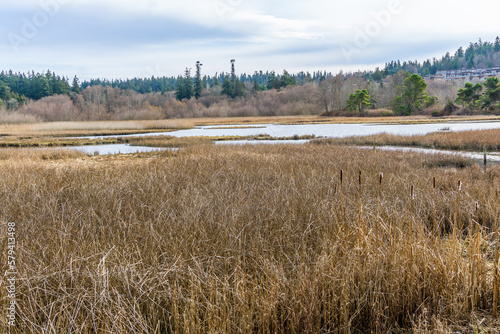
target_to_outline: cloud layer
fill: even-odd
[[[500,5],[493,1],[480,0],[471,5],[462,1],[455,1],[452,5],[429,0],[339,1],[314,0],[308,1],[193,0],[175,1],[146,0],[142,2],[123,0],[23,0],[0,4],[0,61],[2,68],[21,71],[50,69],[67,76],[121,78],[139,76],[179,75],[184,67],[192,67],[198,59],[205,64],[204,71],[210,74],[229,70],[229,59],[237,59],[237,71],[251,73],[258,70],[295,71],[371,69],[393,59],[405,60],[439,56],[478,39],[492,40],[500,33],[496,15]]]

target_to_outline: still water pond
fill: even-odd
[[[126,137],[158,136],[162,135],[178,137],[214,136],[246,136],[269,135],[275,137],[291,137],[295,135],[301,136],[306,135],[314,135],[317,137],[336,137],[363,136],[384,133],[399,135],[421,135],[446,129],[448,131],[456,131],[494,129],[500,128],[500,121],[493,122],[456,122],[432,124],[414,124],[410,125],[390,124],[317,124],[295,125],[267,124],[252,125],[248,127],[237,128],[220,126],[203,126],[192,129],[169,132],[161,132],[116,136],[106,136],[84,137],[83,138],[103,138]]]
[[[500,120],[490,122],[452,122],[444,123],[403,125],[399,124],[312,124],[298,125],[264,124],[245,125],[238,127],[233,125],[229,126],[202,126],[192,129],[169,132],[158,132],[128,135],[100,136],[80,137],[93,139],[104,138],[158,136],[163,135],[177,137],[188,137],[207,136],[211,137],[224,136],[246,136],[269,135],[275,137],[286,137],[314,135],[318,138],[325,137],[338,138],[352,136],[364,136],[385,133],[400,135],[422,135],[439,131],[460,131],[473,130],[496,129],[500,128]],[[149,147],[131,146],[127,144],[83,146],[73,148],[89,154],[120,154],[157,151],[163,149]],[[244,141],[226,141],[216,142],[217,145],[254,144],[303,144],[309,142],[306,140],[248,140]],[[448,151],[425,149],[391,148],[395,150],[417,150],[428,153],[457,153]],[[479,159],[479,154],[465,152],[461,153],[475,159]],[[500,156],[492,154],[490,160],[500,160]]]
[[[166,148],[160,148],[140,146],[131,146],[128,144],[113,144],[109,145],[92,145],[84,146],[66,147],[68,148],[80,151],[86,154],[95,155],[106,155],[138,153],[142,153],[158,151],[166,150]]]

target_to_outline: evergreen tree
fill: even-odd
[[[73,79],[73,83],[71,85],[71,91],[76,94],[80,94],[81,92],[80,88],[80,84],[79,84],[77,76],[75,74],[75,77]]]
[[[233,87],[233,89],[236,85],[236,79],[237,81],[235,70],[235,59],[232,59],[231,62],[231,80]]]
[[[1,100],[5,100],[5,101],[11,98],[12,98],[11,92],[9,87],[4,83],[0,81],[0,102]]]
[[[485,90],[481,98],[481,109],[488,109],[494,107],[496,102],[500,101],[500,79],[496,77],[490,77],[485,81],[484,86]]]
[[[234,98],[238,97],[242,97],[245,96],[245,84],[241,81],[238,79],[237,79],[234,85]]]
[[[36,100],[40,99],[44,97],[50,96],[52,93],[49,81],[46,76],[40,74],[36,74],[38,75],[34,76],[31,82],[31,86],[30,95],[27,97],[30,97]]]
[[[479,82],[475,85],[469,82],[465,83],[465,87],[458,90],[456,102],[470,108],[471,107],[473,111],[475,108],[475,103],[480,99],[481,95],[480,93],[483,87]]]
[[[424,79],[417,74],[413,74],[404,80],[403,86],[398,87],[400,92],[393,102],[393,106],[395,110],[403,114],[410,114],[420,109],[425,103],[429,98],[428,94],[425,91],[427,87],[427,84]]]
[[[350,111],[358,110],[361,115],[363,115],[365,107],[367,107],[371,106],[370,99],[371,98],[367,90],[365,89],[361,89],[363,90],[356,90],[355,93],[351,94],[347,102],[347,105]]]
[[[267,89],[270,90],[274,88],[275,84],[275,82],[277,79],[274,71],[273,71],[269,73],[267,77],[266,84]]]
[[[221,93],[222,95],[226,95],[232,98],[234,98],[234,94],[233,85],[228,75],[224,75],[224,80],[222,84],[222,89]]]
[[[186,68],[185,70],[184,77],[179,77],[177,81],[177,87],[176,91],[175,96],[177,100],[181,101],[184,99],[188,99],[188,100],[192,98],[194,94],[194,89],[192,79],[190,73],[190,69]]]
[[[500,52],[500,37],[498,36],[497,36],[495,41],[494,48],[494,52]]]
[[[208,89],[208,78],[206,75],[203,77],[202,84],[203,89]]]
[[[295,85],[296,83],[295,79],[285,70],[284,71],[280,79],[280,87],[285,87]]]
[[[201,78],[201,66],[204,65],[199,62],[201,61],[197,61],[196,64],[196,74],[194,84],[194,95],[197,100],[201,95],[202,89],[203,91],[203,84]]]
[[[245,87],[244,83],[239,80],[236,75],[235,70],[235,61],[233,58],[231,61],[231,74],[229,78],[227,75],[224,77],[224,81],[222,87],[223,88],[221,94],[229,96],[231,98],[243,97],[245,94]]]
[[[254,93],[254,94],[260,91],[261,91],[261,89],[256,79],[254,79],[254,81],[252,89],[252,93]]]

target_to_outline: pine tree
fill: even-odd
[[[235,68],[235,59],[232,59],[231,62],[231,81],[233,85],[233,87],[235,86],[237,78],[236,79]]]
[[[234,92],[232,83],[228,75],[224,75],[224,80],[222,84],[222,89],[221,93],[222,95],[226,95],[229,97],[234,98]]]
[[[75,76],[72,83],[71,90],[73,93],[80,94],[81,92],[80,86],[79,84],[79,80],[76,75]]]
[[[365,89],[361,89],[363,90],[356,90],[355,93],[351,94],[347,102],[347,106],[348,106],[350,111],[353,111],[357,109],[362,116],[363,116],[365,107],[370,107],[371,105],[370,100],[370,96],[367,90]]]
[[[293,76],[291,76],[285,69],[280,79],[280,87],[284,87],[296,85],[296,82]]]
[[[455,102],[471,108],[474,110],[475,108],[475,103],[480,99],[481,95],[480,93],[483,87],[479,82],[475,85],[467,81],[464,88],[459,89],[457,94],[457,98]]]
[[[201,95],[202,89],[203,91],[203,84],[201,78],[201,66],[203,66],[204,65],[199,62],[201,61],[197,61],[196,64],[196,74],[194,84],[194,95],[197,100]]]
[[[273,88],[275,80],[276,80],[276,76],[274,71],[273,71],[268,74],[266,84],[267,89],[270,90]]]
[[[190,69],[186,68],[185,70],[184,77],[180,77],[178,78],[177,89],[175,95],[176,99],[180,101],[184,99],[188,99],[188,100],[192,98],[194,94],[194,89],[192,79],[190,73]]]
[[[424,79],[417,74],[413,74],[405,79],[403,85],[399,87],[400,92],[393,102],[393,106],[395,110],[403,114],[410,114],[415,111],[420,109],[429,98],[428,94],[425,91],[427,87],[427,84]]]
[[[256,79],[254,79],[254,81],[252,89],[252,93],[254,93],[254,94],[260,91],[261,90],[259,85]]]
[[[0,81],[0,101],[3,100],[7,100],[11,98],[11,94],[9,86]]]
[[[37,74],[38,75],[34,76],[31,82],[30,96],[27,97],[29,97],[38,100],[44,97],[50,96],[52,93],[49,81],[45,75]]]
[[[231,98],[243,97],[245,94],[245,87],[244,83],[239,80],[236,75],[235,70],[235,61],[233,58],[231,61],[231,73],[230,77],[226,75],[224,78],[224,81],[222,87],[223,88],[221,94],[229,96]]]

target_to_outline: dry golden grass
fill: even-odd
[[[23,124],[36,123],[40,121],[35,117],[36,116],[13,112],[9,112],[0,109],[0,124]]]
[[[365,123],[382,123],[405,124],[440,123],[455,121],[487,121],[500,120],[499,116],[454,116],[435,118],[427,116],[417,115],[415,116],[401,116],[379,117],[337,117],[315,116],[279,116],[257,117],[229,117],[207,118],[197,118],[191,120],[197,125],[231,125],[254,124],[267,124],[271,123],[288,124],[342,124]]]
[[[206,137],[182,137],[178,138],[169,136],[150,136],[148,137],[141,137],[123,138],[119,138],[120,142],[138,146],[162,147],[173,148],[181,148],[190,146],[203,145],[213,145],[213,139]]]
[[[192,128],[194,124],[193,120],[185,119],[173,119],[171,120],[139,121],[117,121],[83,122],[56,122],[28,124],[4,124],[0,128],[1,135],[20,136],[80,136],[101,135],[130,134],[171,130],[185,129]]]
[[[58,149],[42,148],[38,149],[32,148],[0,148],[0,160],[4,161],[8,161],[13,164],[19,162],[22,166],[22,161],[58,160],[72,159],[76,158],[80,158],[85,156],[85,154],[80,152],[68,149]]]
[[[144,130],[167,129],[185,129],[193,127],[193,123],[192,120],[184,119],[173,119],[171,120],[138,121],[113,121],[91,122],[66,122],[44,123],[39,124],[33,129],[44,131],[73,130]]]
[[[494,259],[500,213],[500,168],[494,166],[486,172],[476,166],[460,169],[428,168],[444,157],[407,153],[372,151],[323,145],[222,147],[203,145],[191,146],[167,158],[122,160],[118,163],[92,159],[42,163],[19,159],[0,161],[1,230],[0,243],[6,250],[6,222],[16,222],[16,257],[19,274],[16,291],[18,311],[14,333],[318,333],[400,332],[411,329],[417,332],[437,332],[464,331],[475,325],[498,330],[498,323],[492,318]],[[6,272],[7,251],[1,251],[0,272]],[[8,303],[6,289],[0,286],[0,301]],[[6,321],[1,317],[0,332],[7,332]]]
[[[430,148],[436,148],[458,150],[483,151],[483,149],[490,151],[500,151],[500,129],[489,129],[487,130],[480,130],[457,132],[440,132],[423,135],[407,136],[402,136],[387,134],[383,134],[367,136],[359,136],[344,138],[332,138],[314,141],[315,143],[322,144],[353,145],[375,145],[380,146],[384,145],[403,146],[414,146]]]
[[[42,137],[35,137],[29,136],[27,137],[5,137],[0,140],[0,147],[7,148],[17,148],[50,147],[63,147],[72,146],[89,145],[93,145],[116,144],[124,142],[124,140],[116,138],[94,139],[66,138]]]
[[[181,137],[179,138],[171,136],[159,135],[157,136],[121,137],[115,137],[100,139],[78,138],[65,138],[45,136],[38,137],[34,136],[20,137],[5,137],[0,140],[0,147],[8,148],[49,147],[64,147],[88,145],[101,145],[127,143],[133,145],[137,145],[157,147],[183,147],[204,144],[210,144],[214,141],[251,140],[303,140],[316,138],[314,135],[283,137],[275,137],[268,135],[246,136],[222,136],[200,137]]]

